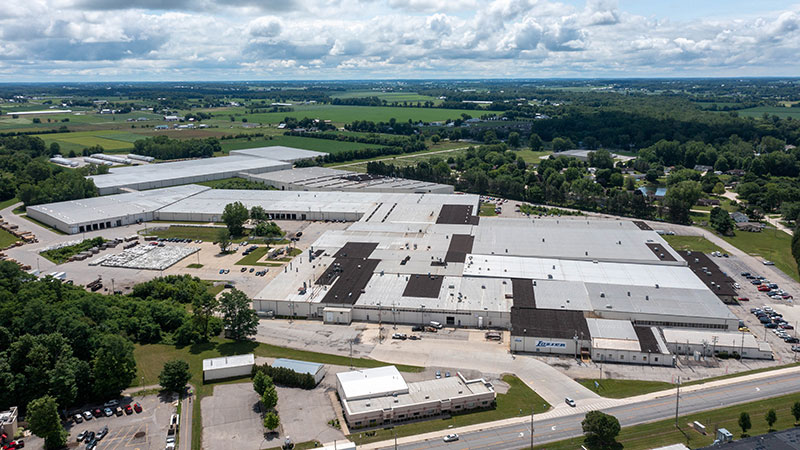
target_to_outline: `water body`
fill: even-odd
[[[666,187],[657,187],[647,186],[643,186],[638,189],[645,195],[648,196],[652,194],[657,197],[661,197],[665,196],[667,189]]]

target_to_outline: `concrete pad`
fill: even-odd
[[[201,406],[203,423],[203,448],[208,449],[241,448],[256,449],[273,445],[260,445],[264,439],[264,432],[260,410],[260,400],[258,395],[253,389],[251,382],[215,386],[213,395],[203,398]]]

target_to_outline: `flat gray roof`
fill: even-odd
[[[313,166],[314,167],[297,168],[267,173],[250,175],[249,178],[260,180],[267,183],[292,185],[294,189],[303,190],[328,190],[376,191],[419,192],[433,191],[440,192],[444,191],[453,192],[452,186],[422,181],[401,178],[377,176],[325,167]]]
[[[156,183],[168,183],[174,180],[197,177],[203,177],[228,173],[232,176],[239,172],[273,170],[287,169],[291,167],[291,163],[242,155],[199,159],[182,161],[113,168],[107,174],[90,176],[99,189]]]
[[[230,155],[240,155],[263,158],[286,162],[290,162],[322,156],[328,154],[321,152],[283,146],[270,146],[268,147],[262,147],[234,150],[229,151]]]
[[[345,401],[351,413],[361,413],[369,411],[388,409],[417,404],[438,404],[438,401],[494,392],[492,386],[483,380],[469,380],[465,381],[459,376],[408,383],[407,388],[409,392],[393,395],[376,396],[362,399]]]
[[[87,222],[102,221],[125,216],[129,214],[151,213],[170,204],[212,188],[198,185],[185,185],[166,188],[98,197],[32,206],[29,209],[41,212],[67,224],[79,224]]]
[[[322,364],[316,363],[283,358],[278,358],[273,362],[272,367],[280,367],[289,369],[299,373],[314,375],[325,366]]]

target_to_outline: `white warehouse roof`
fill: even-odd
[[[239,355],[215,358],[207,359],[203,359],[203,371],[227,368],[247,366],[251,366],[255,364],[254,354],[245,354],[243,355]]]
[[[235,150],[229,151],[230,155],[240,155],[263,158],[286,162],[290,162],[322,156],[328,154],[321,152],[283,146],[270,146],[268,147],[261,147]]]
[[[272,367],[280,367],[289,369],[299,373],[315,375],[325,366],[322,364],[316,363],[283,358],[278,358],[273,362]]]
[[[394,394],[407,393],[409,388],[407,384],[395,366],[386,366],[384,367],[372,368],[339,373],[336,376],[345,400],[349,401],[367,398]]]

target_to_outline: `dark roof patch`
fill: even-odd
[[[640,230],[651,231],[652,231],[652,228],[646,223],[642,221],[633,221],[633,225],[634,223]]]
[[[368,258],[377,246],[379,244],[375,243],[347,242],[334,256],[334,258],[360,258],[358,259]]]
[[[522,336],[561,339],[572,339],[576,334],[580,337],[582,332],[585,340],[591,336],[583,312],[567,310],[549,310],[511,307],[512,336]]]
[[[478,225],[478,217],[472,215],[473,211],[473,205],[443,205],[437,218],[436,224],[457,224]]]
[[[448,250],[445,257],[445,262],[455,262],[464,263],[466,258],[467,253],[473,252],[472,251],[474,240],[474,236],[470,235],[455,234],[451,236]]]
[[[679,255],[688,263],[689,267],[707,287],[719,297],[735,297],[737,294],[733,287],[734,280],[723,273],[713,260],[710,259],[707,255],[700,252],[678,251]],[[712,275],[709,275],[703,271],[704,266]]]
[[[634,330],[636,334],[640,344],[641,351],[644,352],[661,353],[658,343],[657,339],[653,333],[651,327],[638,326],[634,326]]]
[[[407,297],[415,297],[438,298],[443,280],[443,276],[435,275],[427,275],[413,274],[410,275],[402,296]]]
[[[532,280],[530,279],[513,278],[512,281],[513,307],[520,308],[536,308],[535,295]]]
[[[677,261],[676,259],[663,245],[655,243],[646,243],[647,247],[662,261]]]

